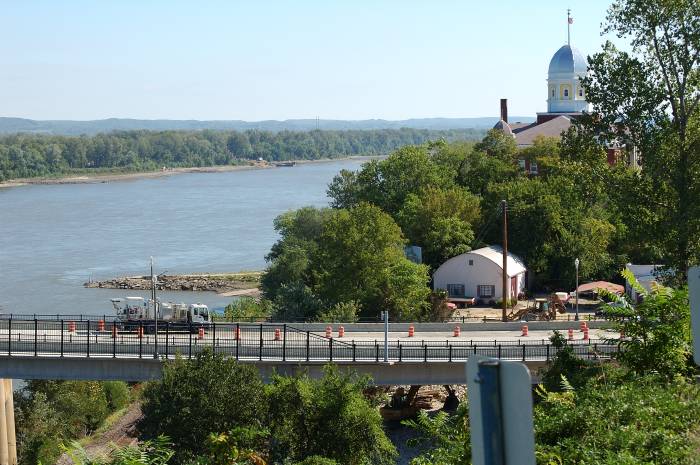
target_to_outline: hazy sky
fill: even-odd
[[[253,120],[321,117],[340,119],[497,116],[500,97],[508,97],[510,115],[531,115],[546,110],[546,72],[551,55],[566,42],[566,7],[573,9],[572,43],[586,55],[601,49],[600,25],[611,0],[501,0],[497,1],[439,0],[338,0],[238,1],[116,0],[110,1],[0,0],[0,115],[42,119],[98,119],[112,117],[187,119],[234,119]]]

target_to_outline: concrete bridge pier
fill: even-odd
[[[17,465],[16,435],[15,434],[14,407],[12,383],[12,379],[0,379],[0,465]]]

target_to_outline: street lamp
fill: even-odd
[[[575,300],[575,321],[579,321],[579,306],[578,301],[579,295],[578,297],[579,280],[578,276],[580,260],[576,257],[574,264],[575,264],[576,274],[576,279]]]

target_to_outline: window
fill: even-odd
[[[470,259],[468,262],[469,266],[473,266],[473,259]]]
[[[477,287],[477,291],[478,297],[487,298],[493,297],[495,293],[495,286],[493,285],[478,285]]]
[[[464,285],[462,284],[447,284],[447,289],[449,297],[463,297],[465,296],[464,289]]]
[[[555,91],[553,88],[551,92],[553,98],[554,96],[555,98]]]
[[[582,97],[583,97],[583,90],[581,89],[579,89],[579,96]]]
[[[530,166],[530,173],[535,174],[539,173],[538,172],[538,169],[537,164],[535,161],[531,161]]]
[[[569,97],[569,91],[568,89],[564,89],[564,97]]]
[[[525,159],[519,159],[518,162],[520,168],[524,170],[526,167],[526,163]]]

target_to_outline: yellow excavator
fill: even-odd
[[[524,320],[528,321],[545,320],[556,320],[557,313],[563,314],[566,313],[566,307],[557,294],[554,293],[545,298],[535,298],[529,301],[527,306],[512,312],[507,316],[507,321],[515,321]]]

